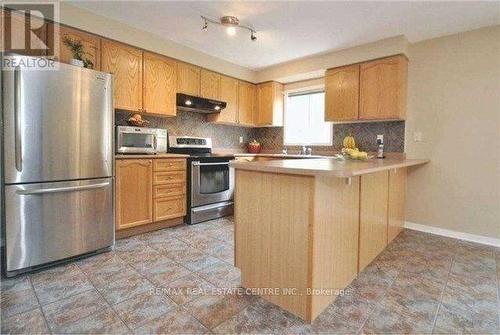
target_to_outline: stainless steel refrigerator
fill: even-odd
[[[2,72],[4,133],[4,179],[5,211],[4,215],[5,257],[7,275],[12,275],[37,266],[92,252],[112,246],[114,241],[113,162],[113,124],[112,77],[108,74],[60,63],[57,70],[48,70],[35,66],[28,68],[20,67]],[[15,56],[18,62],[25,60],[27,64],[37,64],[33,57]]]

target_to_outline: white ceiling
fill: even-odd
[[[295,59],[329,51],[333,51],[399,35],[405,35],[410,42],[414,42],[491,25],[500,24],[500,1],[480,2],[476,1],[464,2],[378,2],[290,1],[128,1],[79,1],[71,3],[100,15],[117,20],[227,61],[255,70]],[[248,31],[238,30],[237,36],[228,36],[222,27],[211,25],[206,33],[201,30],[203,22],[200,15],[216,18],[225,15],[237,16],[243,24],[252,25],[257,31],[258,41],[251,43]]]

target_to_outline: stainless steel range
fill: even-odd
[[[190,155],[188,162],[188,186],[187,209],[187,224],[193,224],[233,214],[234,169],[229,166],[230,160],[234,159],[234,155],[221,155],[212,153],[212,142],[210,138],[191,137],[179,136],[169,136],[169,152],[186,154]]]

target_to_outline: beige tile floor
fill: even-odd
[[[233,294],[228,289],[239,287],[240,273],[233,265],[233,223],[231,218],[224,218],[193,226],[183,226],[159,231],[118,241],[114,251],[91,257],[65,265],[12,279],[1,280],[1,333],[109,334],[122,333],[154,334],[241,333],[307,334],[312,333],[347,334],[498,334],[500,313],[499,294],[500,268],[500,250],[479,245],[412,231],[404,231],[348,288],[345,295],[339,297],[310,325],[277,307],[257,297]]]

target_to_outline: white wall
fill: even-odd
[[[407,200],[407,221],[452,230],[496,238],[500,238],[500,26],[496,26],[416,43],[409,46],[408,109],[406,127],[406,151],[409,157],[430,158],[431,164],[410,170],[408,181]],[[413,142],[413,135],[415,131],[422,132],[423,142]]]

